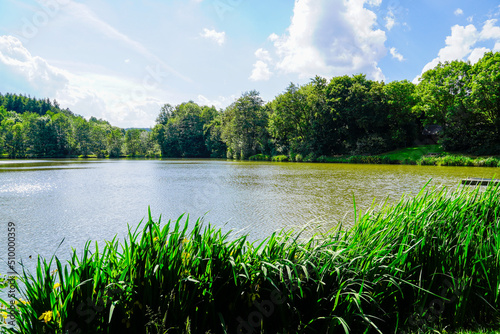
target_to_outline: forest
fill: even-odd
[[[457,61],[442,63],[424,73],[417,84],[404,80],[387,83],[370,80],[363,74],[333,77],[329,80],[318,76],[301,86],[292,83],[270,102],[264,102],[257,91],[246,91],[228,107],[219,110],[212,106],[201,106],[191,101],[174,106],[166,103],[161,109],[152,129],[121,129],[94,117],[87,120],[67,109],[63,109],[54,101],[13,94],[0,95],[0,153],[11,158],[38,157],[120,157],[124,156],[197,158],[202,157],[248,159],[257,156],[288,156],[294,160],[317,161],[319,157],[345,155],[374,155],[435,140],[447,151],[481,155],[500,155],[500,53],[488,52],[476,63]],[[435,132],[435,138],[430,138],[429,129]]]

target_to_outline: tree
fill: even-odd
[[[224,113],[222,127],[221,137],[228,147],[227,154],[227,158],[245,159],[259,152],[262,152],[267,138],[267,129],[266,129],[268,118],[262,107],[264,102],[260,97],[258,92],[254,91],[250,91],[245,93],[233,103],[227,107]]]
[[[286,151],[286,153],[299,153],[303,154],[310,151],[311,138],[310,113],[307,103],[307,97],[304,90],[292,83],[290,83],[285,92],[279,95],[268,105],[269,109],[269,119],[268,128],[270,133],[275,139],[277,144],[281,147],[279,151]]]
[[[26,153],[26,132],[24,127],[22,123],[18,122],[17,123],[12,119],[4,119],[1,124],[4,134],[4,144],[5,150],[10,158],[21,158],[25,157]]]
[[[92,146],[91,137],[91,128],[89,123],[83,118],[79,117],[74,120],[74,131],[75,141],[77,148],[77,153],[86,157],[91,153]]]
[[[479,135],[478,148],[482,146],[481,153],[500,154],[500,52],[495,53],[489,52],[484,55],[471,69],[472,76],[469,85],[471,94],[467,96],[467,100],[477,116],[474,128],[480,128],[481,132]]]
[[[426,124],[436,124],[441,125],[443,129],[440,142],[444,149],[453,151],[466,150],[470,147],[469,136],[470,125],[476,122],[472,118],[473,114],[467,107],[465,103],[466,96],[470,94],[470,87],[469,83],[471,66],[469,62],[456,61],[439,64],[433,69],[427,71],[423,74],[417,87],[420,100],[418,107],[425,115]]]
[[[125,151],[126,155],[131,156],[143,155],[144,153],[142,152],[140,136],[142,132],[138,129],[128,129],[125,134]]]
[[[122,153],[123,139],[123,135],[122,130],[116,127],[110,127],[107,131],[107,149],[109,157],[114,158],[120,157]]]
[[[418,102],[418,98],[416,92],[416,85],[406,80],[401,81],[394,81],[382,87],[385,99],[385,103],[387,110],[387,121],[388,129],[387,138],[390,143],[390,148],[397,148],[406,147],[412,144],[418,138],[418,132],[421,128],[416,121],[420,113],[414,109]]]

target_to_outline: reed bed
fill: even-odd
[[[355,226],[347,231],[340,226],[325,233],[304,238],[300,232],[282,231],[274,233],[264,240],[252,242],[245,236],[235,236],[198,220],[191,226],[185,217],[162,224],[151,219],[132,230],[124,241],[110,240],[102,248],[89,242],[81,253],[74,250],[71,260],[64,265],[55,257],[48,260],[39,258],[36,273],[24,272],[21,276],[21,296],[15,314],[17,328],[3,328],[6,333],[365,333],[414,333],[435,329],[450,329],[498,325],[500,318],[500,188],[491,186],[485,189],[461,187],[456,189],[425,188],[414,198],[403,198],[396,204],[362,214],[357,211]]]

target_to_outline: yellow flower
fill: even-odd
[[[56,285],[55,283],[53,288],[54,290],[60,287],[62,285],[60,283],[56,283]]]
[[[153,242],[156,242],[160,239],[158,237],[154,237]]]
[[[51,311],[47,311],[45,312],[37,319],[42,320],[46,323],[50,321],[51,321],[53,314],[53,312]]]
[[[4,311],[2,312],[0,312],[0,314],[5,320],[8,316],[8,313]]]

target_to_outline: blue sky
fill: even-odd
[[[152,127],[161,107],[165,102],[174,105],[191,100],[201,104],[224,108],[246,91],[257,89],[265,101],[270,101],[291,83],[305,84],[317,74],[329,78],[339,75],[365,73],[370,79],[388,81],[405,79],[416,82],[421,72],[441,62],[457,59],[476,61],[487,51],[500,51],[500,6],[497,0],[299,0],[293,1],[229,0],[0,0],[0,92],[20,93],[43,98],[57,99],[60,105],[86,117],[95,116],[121,127]]]

